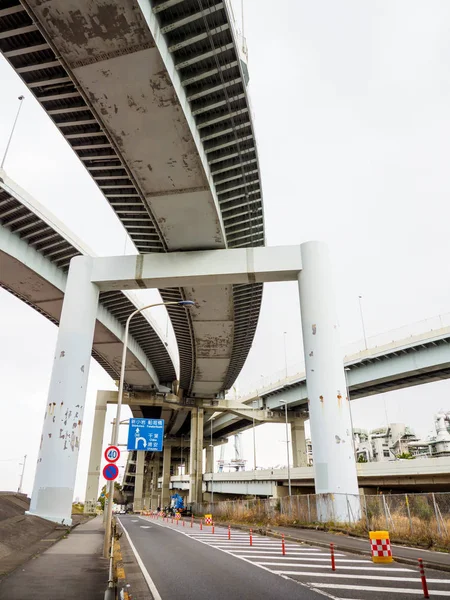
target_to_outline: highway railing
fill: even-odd
[[[373,354],[384,347],[391,345],[406,345],[418,336],[433,337],[450,327],[450,313],[445,313],[375,335],[367,337],[366,341],[362,339],[343,346],[343,352],[345,359],[366,352]],[[240,399],[244,399],[251,394],[266,392],[273,387],[295,381],[304,377],[305,373],[305,361],[297,361],[284,368],[253,381],[239,385],[237,393],[232,389],[229,394],[231,398],[236,396]]]

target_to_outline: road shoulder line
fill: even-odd
[[[125,534],[127,538],[129,544],[133,552],[144,577],[154,600],[162,600],[162,599],[154,583],[143,562],[137,550],[134,545],[128,532],[123,522],[119,519],[118,519]]]

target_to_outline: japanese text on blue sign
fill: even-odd
[[[162,451],[163,446],[164,428],[164,419],[149,419],[131,418],[129,422],[128,440],[127,445],[127,450]]]

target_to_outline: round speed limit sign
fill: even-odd
[[[114,446],[109,446],[105,451],[104,455],[105,459],[109,462],[116,462],[120,457],[120,451],[118,447]]]

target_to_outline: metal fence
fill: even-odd
[[[422,494],[362,495],[358,496],[323,494],[289,496],[280,498],[241,500],[194,504],[193,511],[197,514],[212,514],[216,519],[264,525],[294,525],[313,526],[320,522],[353,533],[364,533],[371,530],[388,529],[393,540],[450,547],[450,493],[428,493]],[[345,508],[340,512],[341,518],[336,518],[336,505]],[[328,515],[325,520],[322,515]]]

